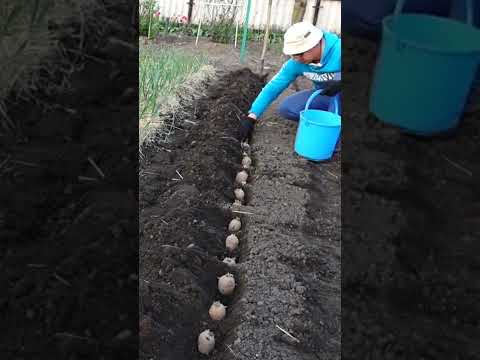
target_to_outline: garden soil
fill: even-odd
[[[246,68],[232,71],[219,71],[218,78],[206,89],[206,96],[196,100],[190,107],[191,117],[175,120],[176,129],[169,142],[155,142],[145,147],[140,180],[140,322],[141,359],[204,359],[197,349],[197,336],[205,329],[213,330],[216,341],[215,349],[209,357],[213,359],[296,359],[340,359],[340,153],[331,162],[316,164],[299,157],[292,151],[297,124],[278,118],[275,111],[277,103],[263,116],[264,121],[258,125],[248,151],[253,160],[245,190],[246,204],[233,206],[236,173],[241,170],[242,148],[236,137],[239,113],[246,111],[266,80]],[[226,252],[225,243],[229,221],[238,216],[242,223],[239,248],[232,253]],[[237,285],[233,296],[222,296],[217,289],[217,278],[228,272],[234,274]],[[208,308],[217,299],[227,306],[227,316],[223,321],[215,322],[209,318]],[[226,256],[235,257],[237,264],[230,267],[221,261]]]
[[[342,156],[342,245],[342,345],[342,359],[479,359],[480,317],[480,241],[480,189],[479,185],[480,163],[480,112],[473,107],[465,115],[455,136],[426,139],[411,136],[381,122],[368,112],[368,93],[378,49],[376,43],[344,35],[343,59],[344,63],[344,144],[348,144]]]
[[[8,111],[21,130],[16,138],[1,137],[0,239],[0,282],[2,286],[0,297],[1,328],[0,349],[2,359],[134,359],[138,353],[138,315],[136,309],[138,305],[138,244],[138,176],[137,72],[138,52],[135,44],[137,37],[135,26],[131,26],[131,5],[117,1],[110,9],[109,28],[98,47],[88,47],[83,69],[72,75],[70,88],[55,98],[49,98],[40,90],[36,98],[57,105],[49,109],[20,101]],[[103,177],[93,164],[99,168]]]

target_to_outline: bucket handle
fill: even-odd
[[[473,26],[473,0],[465,0],[466,6],[466,22],[468,25]],[[396,5],[394,11],[394,17],[396,18],[402,11],[405,4],[406,0],[397,0]]]
[[[324,89],[320,89],[315,91],[310,95],[310,96],[307,101],[304,110],[308,110],[310,104],[313,100],[313,99],[324,91]],[[333,102],[333,111],[337,116],[338,114],[338,95],[334,96],[332,100]]]

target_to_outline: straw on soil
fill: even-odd
[[[206,84],[214,78],[215,70],[213,66],[209,65],[203,65],[197,72],[193,73],[182,83],[178,85],[176,90],[171,96],[160,96],[157,100],[157,107],[155,113],[145,117],[140,121],[139,134],[139,145],[141,146],[151,141],[155,135],[162,142],[166,142],[171,134],[176,128],[176,123],[181,119],[187,119],[192,116],[189,112],[192,104],[199,98],[205,95],[204,91]]]
[[[0,127],[3,132],[13,131],[17,125],[8,117],[7,100],[13,94],[17,97],[39,102],[35,94],[40,88],[45,95],[52,95],[65,88],[68,84],[68,78],[78,67],[78,61],[83,53],[87,31],[90,35],[89,42],[98,40],[104,28],[100,14],[103,8],[96,0],[84,0],[80,2],[73,2],[66,0],[51,1],[33,0],[18,0],[14,1],[1,1],[0,6],[0,69]],[[65,45],[64,39],[69,40],[69,46]]]

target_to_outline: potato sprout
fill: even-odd
[[[224,295],[228,295],[232,294],[235,288],[235,282],[234,275],[230,273],[228,273],[218,278],[218,289],[220,293]]]
[[[225,317],[226,313],[226,306],[224,306],[221,302],[217,301],[215,301],[211,306],[209,310],[209,314],[212,320],[216,321],[220,321],[221,320]]]
[[[230,266],[232,266],[236,264],[236,262],[235,258],[226,257],[223,259],[223,263],[225,263]]]
[[[244,200],[245,194],[244,190],[240,188],[238,188],[234,190],[234,194],[237,200],[242,201]]]
[[[199,334],[198,341],[198,349],[200,353],[207,355],[212,351],[215,345],[215,340],[214,333],[208,329]]]
[[[250,149],[250,145],[246,142],[242,142],[241,145],[242,150],[246,151],[247,153]]]
[[[238,237],[234,234],[228,235],[225,241],[226,248],[231,252],[237,249],[238,245],[239,245],[239,241]]]
[[[241,184],[243,185],[247,183],[246,182],[248,178],[248,174],[245,170],[241,170],[243,171],[238,172],[236,176],[236,181]]]
[[[230,223],[229,222],[228,230],[232,232],[235,232],[240,230],[241,228],[241,223],[240,218],[236,217],[237,218],[232,219]]]
[[[246,169],[247,169],[251,166],[252,162],[251,158],[247,156],[245,156],[242,160],[242,166]]]

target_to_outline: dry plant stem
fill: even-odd
[[[90,163],[99,174],[102,178],[105,178],[105,175],[98,165],[97,165],[91,157],[88,157],[88,160]]]
[[[64,333],[57,333],[53,336],[59,338],[69,338],[82,340],[89,341],[95,341],[94,339],[81,336],[80,336],[73,334],[62,332]]]
[[[473,173],[469,170],[460,165],[446,157],[447,156],[444,156],[442,157],[452,165],[458,169],[462,171],[471,177],[473,176]]]
[[[59,274],[54,273],[54,277],[59,281],[65,285],[71,287],[71,283],[66,280],[58,275]]]
[[[32,163],[18,160],[12,160],[12,164],[13,163],[30,167],[42,168],[43,167],[37,164]]]
[[[288,332],[282,328],[280,326],[276,325],[277,328],[291,338],[298,343],[300,343],[300,340],[299,340]]]
[[[3,168],[5,164],[7,164],[11,157],[11,155],[7,155],[5,159],[0,163],[0,169],[2,169]]]
[[[156,172],[152,172],[143,170],[141,173],[141,175],[146,174],[152,175],[156,175],[160,176],[163,174]]]
[[[223,136],[220,138],[225,139],[232,140],[238,142],[239,142],[239,140],[233,137],[227,136]]]
[[[338,179],[338,176],[334,174],[328,170],[326,170],[327,173],[336,179]]]
[[[159,146],[159,148],[169,153],[171,153],[171,150],[163,147]]]
[[[238,359],[237,355],[234,353],[230,345],[226,345],[226,346],[235,358]]]
[[[89,177],[83,176],[78,176],[78,180],[82,182],[83,181],[89,181],[93,182],[100,181],[96,178]]]
[[[248,215],[255,215],[254,213],[250,212],[236,210],[232,210],[233,213],[245,214]]]
[[[39,268],[43,268],[47,266],[48,265],[42,264],[27,264],[28,267]]]

